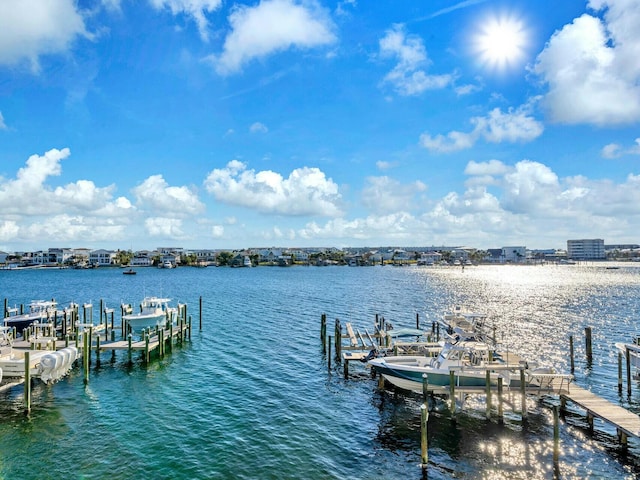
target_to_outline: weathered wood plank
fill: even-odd
[[[640,437],[640,417],[633,413],[600,397],[585,389],[576,385],[572,385],[570,392],[562,393],[561,397],[575,404],[585,410],[592,416],[597,417],[629,435]]]

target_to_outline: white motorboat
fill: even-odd
[[[140,311],[135,313],[125,314],[123,318],[131,328],[133,332],[139,332],[148,328],[163,327],[175,321],[177,317],[177,308],[168,306],[171,299],[156,297],[145,297],[140,304]]]
[[[400,388],[420,393],[423,388],[423,374],[427,374],[427,381],[430,386],[449,387],[450,383],[450,371],[454,372],[455,386],[474,387],[486,387],[486,371],[490,368],[490,384],[494,385],[498,383],[498,378],[502,377],[504,386],[512,385],[512,377],[504,361],[500,359],[491,347],[485,343],[473,339],[467,340],[447,341],[437,357],[402,355],[374,358],[368,362],[370,366],[392,384]],[[514,369],[521,365],[513,365]]]

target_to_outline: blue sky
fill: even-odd
[[[262,0],[249,2],[218,0],[2,0],[0,8],[0,249],[7,251],[61,247],[148,249],[166,245],[193,248],[462,245],[489,248],[520,244],[532,248],[565,248],[567,238],[604,238],[606,243],[640,243],[640,4],[637,0],[463,1]]]

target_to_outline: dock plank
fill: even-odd
[[[630,436],[640,437],[640,417],[632,412],[603,398],[598,396],[587,390],[576,385],[571,385],[570,392],[562,393],[560,397],[577,405],[588,412],[587,413],[604,421]]]

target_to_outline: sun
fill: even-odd
[[[527,32],[523,22],[515,18],[507,16],[501,17],[493,17],[484,21],[474,39],[474,50],[479,56],[479,61],[484,65],[496,70],[505,70],[514,66],[523,58],[528,40]]]

